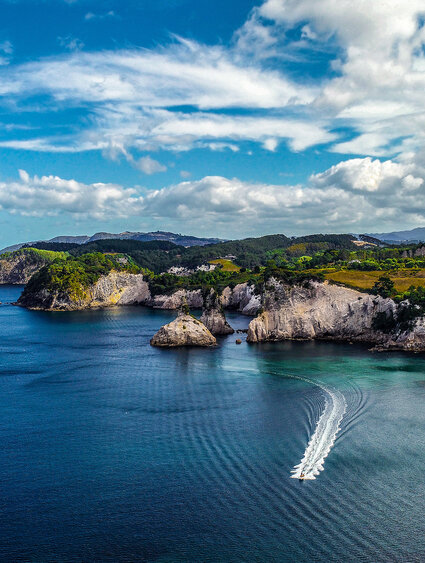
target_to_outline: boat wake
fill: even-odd
[[[291,477],[299,479],[315,479],[318,474],[324,469],[323,465],[326,458],[335,442],[336,437],[340,429],[340,425],[347,408],[347,404],[344,395],[335,389],[327,387],[323,383],[296,376],[289,376],[291,377],[302,380],[317,386],[325,393],[325,407],[317,423],[316,428],[310,440],[300,463],[293,468]]]

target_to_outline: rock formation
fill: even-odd
[[[0,258],[0,284],[26,284],[34,273],[38,272],[41,268],[52,261],[31,249],[25,249],[1,256]]]
[[[124,272],[112,272],[105,276],[101,276],[97,282],[77,296],[64,292],[52,292],[42,289],[38,292],[27,293],[25,291],[19,299],[18,304],[31,309],[54,310],[77,310],[115,305],[127,305],[144,303],[150,299],[150,294],[148,285],[141,274],[132,274]]]
[[[393,300],[367,294],[343,287],[311,281],[305,285],[291,287],[270,279],[268,288],[263,296],[264,310],[249,325],[247,340],[251,342],[272,341],[291,339],[318,339],[360,341],[375,344],[378,349],[388,348],[410,350],[425,350],[425,320],[418,319],[410,330],[401,330],[397,326],[390,332],[383,332],[374,326],[378,314],[389,320],[397,317],[398,306]]]
[[[216,345],[216,339],[206,327],[203,323],[191,316],[183,313],[178,316],[175,320],[168,324],[163,326],[153,337],[150,342],[152,346],[163,347],[194,346],[200,346],[207,347]]]
[[[233,334],[234,331],[227,321],[219,299],[215,291],[212,289],[205,299],[205,306],[200,320],[210,331],[214,335],[222,335]]]
[[[163,294],[151,295],[148,284],[144,279],[142,274],[130,274],[126,272],[112,272],[107,275],[101,276],[97,282],[89,287],[84,289],[76,295],[72,295],[68,292],[46,290],[42,287],[27,287],[23,294],[18,301],[19,305],[32,309],[51,310],[78,310],[116,305],[138,304],[159,309],[177,310],[185,303],[192,309],[201,309],[206,306],[209,295],[206,300],[201,289],[190,290],[184,289],[179,289],[170,294]],[[254,287],[246,284],[238,284],[235,288],[226,287],[217,301],[217,309],[219,310],[223,307],[234,309],[248,315],[255,315],[261,305],[261,295],[254,292]],[[220,314],[212,313],[211,323],[226,325],[226,320]],[[233,330],[228,330],[222,334],[229,333]]]
[[[160,309],[175,310],[181,308],[185,302],[190,308],[197,309],[202,309],[204,302],[203,296],[201,290],[190,290],[180,289],[169,295],[156,295],[151,297],[146,301],[146,305],[155,308]]]
[[[255,315],[261,307],[261,294],[255,290],[255,286],[244,283],[241,284],[237,284],[234,288],[226,287],[223,291],[220,297],[221,305],[226,309],[234,309],[246,315]]]

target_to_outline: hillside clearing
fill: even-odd
[[[387,271],[370,271],[344,270],[332,272],[325,274],[325,279],[334,282],[343,284],[351,288],[365,290],[371,289],[376,281],[382,276],[388,276],[393,281],[398,292],[403,292],[408,290],[410,286],[421,286],[425,287],[425,269],[403,269],[405,270]]]

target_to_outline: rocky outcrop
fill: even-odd
[[[405,258],[420,257],[424,257],[425,255],[425,246],[418,247],[413,253],[412,249],[407,250],[403,251],[402,256],[402,258],[407,259]]]
[[[202,289],[190,290],[180,289],[170,294],[151,295],[148,284],[144,279],[142,274],[121,273],[112,271],[107,276],[101,276],[95,284],[74,295],[67,292],[49,291],[43,288],[26,290],[19,300],[18,304],[31,309],[54,310],[77,310],[115,305],[139,304],[158,309],[171,310],[179,310],[184,303],[191,309],[203,309],[206,303]],[[229,308],[237,309],[246,314],[254,315],[260,307],[260,296],[253,293],[253,288],[244,284],[240,284],[233,289],[229,287],[225,288],[218,302]]]
[[[107,275],[101,276],[95,284],[80,291],[76,294],[71,294],[66,291],[51,291],[44,288],[29,284],[17,304],[31,309],[54,310],[78,310],[97,307],[105,307],[113,305],[139,304],[158,309],[171,310],[179,310],[185,303],[191,309],[201,309],[207,306],[209,295],[205,297],[205,293],[200,289],[191,290],[185,289],[179,289],[170,294],[161,294],[151,295],[148,283],[143,279],[143,275],[130,274],[125,272],[120,273],[112,271]],[[219,325],[222,325],[223,335],[232,332],[221,312],[222,308],[235,309],[247,315],[255,315],[261,306],[261,297],[254,287],[245,283],[237,285],[233,288],[227,286],[217,300],[217,311],[209,315],[208,323],[220,330]]]
[[[291,339],[320,339],[358,341],[372,343],[379,349],[388,348],[410,350],[425,350],[425,325],[423,319],[418,320],[409,331],[402,331],[396,326],[391,332],[384,332],[376,329],[377,315],[390,321],[397,317],[398,306],[393,300],[367,294],[343,287],[311,281],[305,285],[292,287],[271,280],[263,296],[264,310],[249,325],[247,340],[251,342],[272,341]]]
[[[204,299],[201,290],[190,290],[180,289],[169,295],[156,295],[151,297],[146,301],[146,305],[158,309],[176,310],[181,308],[183,304],[187,304],[189,308],[200,309],[204,306]]]
[[[208,347],[216,345],[216,339],[202,322],[187,314],[180,314],[175,320],[168,324],[163,326],[153,337],[150,342],[152,346],[162,347],[197,346]]]
[[[26,284],[34,273],[38,272],[41,268],[52,261],[44,257],[39,253],[25,249],[26,250],[20,250],[0,257],[0,284]]]
[[[124,272],[112,272],[105,276],[101,276],[95,284],[77,295],[72,295],[66,292],[51,292],[43,289],[38,292],[25,293],[18,299],[18,304],[30,309],[55,310],[67,311],[110,306],[115,305],[145,304],[150,298],[149,286],[141,274],[131,274]]]
[[[234,288],[226,287],[223,291],[219,298],[219,302],[224,309],[234,309],[246,315],[255,315],[261,307],[261,294],[255,292],[255,287],[245,283],[236,285]],[[201,289],[193,290],[180,289],[169,295],[164,294],[154,295],[144,303],[148,306],[159,309],[178,310],[185,302],[192,309],[201,309],[205,307],[207,303]]]
[[[211,290],[209,295],[205,299],[205,304],[200,321],[210,330],[213,335],[224,335],[233,334],[234,331],[227,321],[219,299],[215,291]]]
[[[220,309],[214,308],[212,309],[206,309],[204,310],[200,319],[203,324],[208,328],[213,335],[224,335],[233,334],[234,330],[227,321],[224,312]]]
[[[234,286],[234,288],[226,287],[223,291],[220,297],[220,301],[223,308],[228,309],[234,309],[246,315],[255,315],[261,307],[261,296],[259,292],[256,292],[255,286],[245,283]]]

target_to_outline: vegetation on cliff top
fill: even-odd
[[[298,244],[301,254],[330,251],[337,249],[349,248],[354,251],[356,247],[352,244],[350,235],[312,235],[308,237],[289,238],[283,235],[268,235],[262,237],[231,241],[203,246],[186,248],[166,241],[154,241],[144,242],[132,240],[110,239],[96,241],[82,245],[68,245],[64,248],[63,243],[37,243],[37,247],[45,249],[58,250],[66,249],[71,255],[76,256],[93,252],[116,252],[128,254],[141,267],[148,268],[157,274],[166,271],[173,266],[180,266],[192,269],[209,262],[217,260],[231,260],[238,267],[253,269],[258,266],[264,266],[269,259],[275,258],[278,266],[283,267],[289,266],[297,268],[298,251],[292,248]]]
[[[86,289],[98,281],[102,275],[106,275],[112,271],[126,272],[136,274],[144,271],[125,255],[111,255],[99,253],[88,253],[77,258],[70,256],[56,260],[52,263],[44,267],[32,277],[26,286],[23,293],[24,298],[41,290],[45,290],[51,293],[66,293],[73,299],[77,299],[82,297]]]
[[[25,259],[29,263],[35,264],[44,262],[52,262],[57,259],[66,259],[68,253],[41,249],[37,249],[30,247],[26,247],[12,252],[8,252],[1,255],[0,258],[1,261],[9,261],[17,259],[21,257]]]

